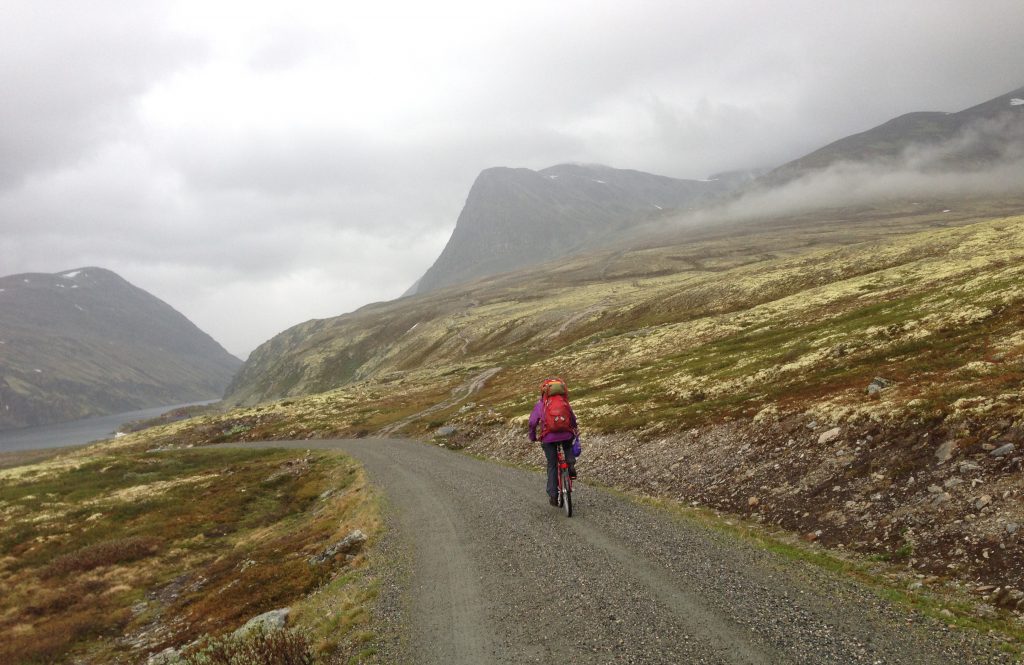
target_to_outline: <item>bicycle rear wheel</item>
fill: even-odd
[[[561,487],[561,491],[560,502],[566,513],[567,517],[572,517],[573,513],[572,498],[572,487],[568,469],[563,469],[560,471]]]

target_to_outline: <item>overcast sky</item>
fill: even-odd
[[[0,0],[0,273],[53,272],[89,265],[106,267],[168,302],[242,359],[261,342],[293,324],[399,296],[430,264],[445,244],[477,172],[497,165],[541,168],[563,162],[600,163],[679,177],[703,177],[720,170],[776,165],[843,136],[914,110],[956,111],[1024,85],[1024,3],[1019,0],[843,2],[800,1],[532,2],[288,2]]]

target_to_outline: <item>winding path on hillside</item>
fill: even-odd
[[[406,417],[381,429],[380,434],[388,437],[395,436],[400,430],[413,422],[433,413],[446,409],[466,400],[472,395],[482,389],[491,378],[501,371],[502,367],[492,367],[472,377],[462,384],[452,390],[450,398]]]
[[[503,466],[415,441],[387,439],[275,442],[251,445],[338,449],[358,459],[384,495],[388,526],[378,552],[385,577],[379,606],[382,662],[456,665],[494,663],[966,663],[1011,662],[977,637],[892,607],[869,591],[809,565],[791,561],[694,522],[581,483],[576,494],[576,515],[571,519],[547,504],[541,473]],[[579,470],[586,472],[585,456]]]

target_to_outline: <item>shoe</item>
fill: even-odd
[[[558,506],[558,501],[557,497],[551,496],[549,496],[549,504],[552,506]]]
[[[571,469],[569,473],[569,477],[574,480],[577,479],[577,473],[575,469]]]

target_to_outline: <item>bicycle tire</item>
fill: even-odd
[[[568,470],[564,469],[561,473],[562,489],[562,496],[563,506],[566,512],[566,516],[571,518],[573,514],[571,482]]]

